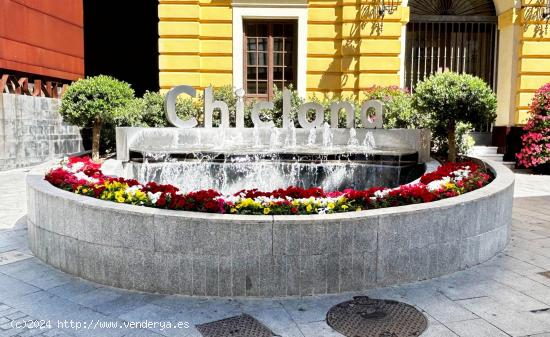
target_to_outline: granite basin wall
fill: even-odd
[[[37,164],[56,157],[60,157],[66,154],[84,151],[79,127],[64,124],[58,111],[59,105],[59,99],[0,93],[0,171]]]
[[[162,210],[108,202],[74,194],[55,188],[38,175],[28,176],[28,222],[29,244],[35,255],[45,262],[68,273],[106,285],[149,292],[170,293],[198,296],[258,296],[262,297],[311,295],[354,291],[433,278],[473,266],[489,259],[504,248],[509,240],[511,223],[514,177],[511,171],[497,163],[488,162],[497,177],[486,187],[457,197],[425,204],[331,215],[289,216],[239,216]]]

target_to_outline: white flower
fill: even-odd
[[[451,175],[454,179],[456,181],[460,181],[468,177],[471,173],[471,172],[468,166],[467,166],[462,169],[457,170],[452,172]]]
[[[374,197],[377,198],[384,198],[393,190],[391,189],[386,189],[382,190],[376,191],[374,193]]]
[[[448,183],[451,181],[451,178],[447,176],[448,177],[444,177],[440,180],[435,180],[427,184],[426,187],[430,192],[438,191]]]
[[[84,163],[80,162],[79,162],[72,164],[68,170],[74,173],[78,172],[84,167]]]
[[[142,186],[140,185],[134,185],[134,186],[126,188],[125,192],[128,194],[132,194],[136,192],[137,191],[142,189]]]
[[[150,200],[153,204],[157,202],[161,195],[163,193],[161,192],[160,191],[155,193],[147,192],[147,195]]]
[[[84,180],[90,183],[94,183],[94,184],[98,182],[100,180],[87,176],[85,173],[81,172],[78,172],[74,173],[75,178],[79,179],[80,180]]]

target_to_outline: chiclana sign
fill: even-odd
[[[197,126],[198,122],[195,117],[183,120],[176,115],[176,99],[181,94],[186,94],[192,97],[196,97],[196,91],[193,87],[186,85],[180,85],[172,88],[167,94],[165,101],[165,111],[167,119],[173,126],[180,128],[192,128]],[[212,128],[213,111],[220,110],[221,120],[220,127],[230,128],[229,108],[226,102],[214,100],[212,87],[207,87],[204,92],[204,120],[206,128]],[[300,126],[305,129],[318,128],[322,127],[324,123],[324,108],[320,103],[309,102],[301,105],[298,111],[298,121]],[[362,103],[360,113],[362,125],[366,128],[382,128],[383,122],[383,102],[376,100],[370,100]],[[346,101],[341,101],[330,104],[330,127],[339,128],[338,117],[340,110],[344,110],[346,114],[346,128],[355,128],[355,109],[353,103]],[[260,101],[255,103],[251,111],[251,117],[254,127],[275,127],[274,121],[261,121],[260,114],[261,110],[274,110],[274,102]],[[283,128],[290,128],[293,123],[291,116],[291,92],[284,88],[282,97],[283,101],[282,115],[283,121]],[[236,104],[236,128],[244,128],[244,106],[243,95],[239,95]],[[312,110],[313,118],[309,121],[308,114]],[[374,114],[371,118],[370,111],[374,110]]]

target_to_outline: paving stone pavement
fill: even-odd
[[[325,323],[326,312],[333,305],[350,299],[354,294],[277,299],[231,299],[197,298],[138,293],[102,286],[60,272],[32,257],[0,266],[0,337],[9,336],[200,336],[194,325],[245,313],[252,315],[280,336],[297,337],[341,336]],[[365,292],[368,296],[402,301],[414,305],[425,313],[430,325],[422,337],[498,337],[511,336],[550,337],[550,279],[541,273],[550,270],[550,177],[531,175],[526,172],[517,172],[516,197],[514,204],[512,240],[505,251],[486,263],[471,269],[436,279],[395,287],[376,289]],[[0,172],[0,254],[15,250],[31,255],[26,243],[25,208],[25,170]],[[23,322],[39,324],[41,328],[28,329]],[[166,321],[179,326],[168,329]]]

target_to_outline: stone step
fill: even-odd
[[[502,165],[511,169],[514,169],[516,164],[515,162],[511,161],[505,161],[507,162],[502,162]]]
[[[481,159],[486,159],[495,161],[499,162],[503,162],[503,159],[504,155],[502,154],[485,154],[481,155],[477,155],[475,156]]]
[[[490,154],[488,155],[497,154],[498,150],[498,147],[494,146],[475,146],[470,150],[470,154],[475,155],[483,155]]]

